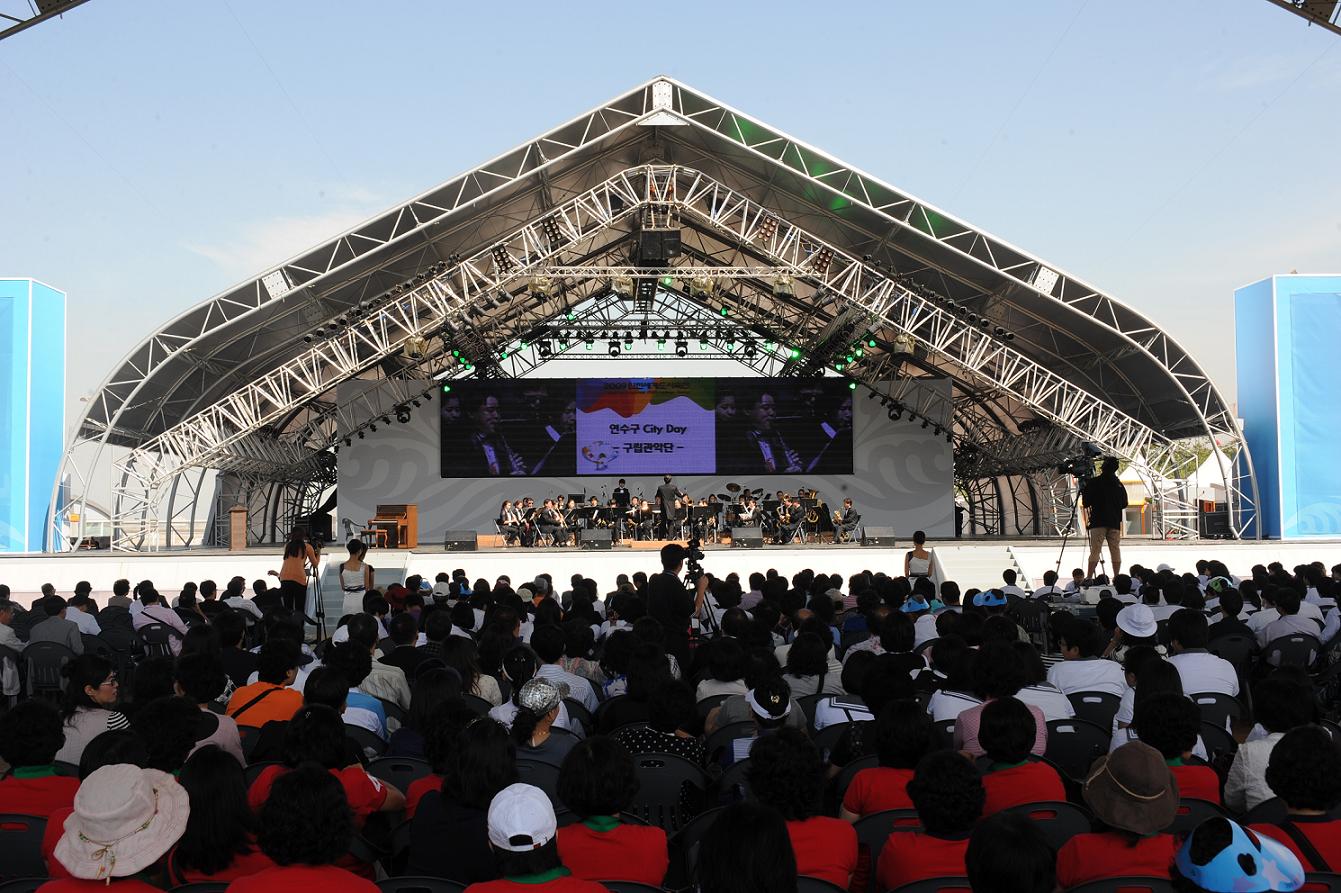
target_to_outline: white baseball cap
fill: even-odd
[[[1152,609],[1147,604],[1131,604],[1120,610],[1116,617],[1116,625],[1125,633],[1136,638],[1145,638],[1156,635],[1157,625]]]
[[[557,823],[553,807],[547,795],[537,787],[521,783],[513,783],[495,795],[489,806],[487,822],[490,843],[496,848],[513,852],[529,852],[545,845],[556,836]]]

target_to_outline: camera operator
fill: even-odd
[[[1090,548],[1087,579],[1093,579],[1101,555],[1103,544],[1107,541],[1112,563],[1111,574],[1115,576],[1121,571],[1120,546],[1123,511],[1128,507],[1128,498],[1125,488],[1117,477],[1118,461],[1115,457],[1108,457],[1103,460],[1101,473],[1084,484],[1081,495],[1088,512],[1088,528]]]
[[[673,655],[682,667],[689,666],[690,619],[697,616],[702,607],[709,582],[708,574],[700,574],[694,584],[694,593],[689,592],[680,576],[689,553],[685,546],[671,542],[662,548],[660,554],[663,571],[648,577],[647,614],[660,622],[665,632],[665,651]]]

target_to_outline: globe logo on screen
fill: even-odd
[[[616,449],[603,441],[597,441],[581,448],[582,456],[595,467],[597,471],[602,471],[609,467],[617,455]]]

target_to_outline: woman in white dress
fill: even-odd
[[[363,612],[363,598],[367,591],[373,587],[373,579],[374,569],[363,560],[367,552],[367,545],[358,539],[351,539],[348,543],[349,559],[339,565],[339,577],[343,594],[342,615],[358,614]]]
[[[910,579],[918,577],[925,577],[930,576],[931,566],[931,554],[925,547],[926,535],[922,530],[914,531],[913,537],[914,549],[906,553],[904,575]]]

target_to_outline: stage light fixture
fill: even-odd
[[[551,357],[552,349],[550,341],[546,340],[538,343],[537,348],[539,356],[543,358]]]
[[[943,432],[942,427],[938,424],[933,427],[933,432],[936,436],[940,436]]]
[[[706,298],[711,296],[714,292],[716,287],[716,282],[711,277],[704,275],[691,276],[689,289],[691,296]]]
[[[611,278],[611,288],[613,292],[623,297],[633,297],[636,290],[634,279],[626,275],[621,275]]]
[[[802,353],[799,348],[794,347],[789,349],[788,353],[790,358],[794,360],[800,358]]]
[[[874,399],[879,396],[876,391],[871,391],[868,395],[868,399]]]
[[[344,444],[347,448],[352,446],[352,439],[349,437],[344,437]]]
[[[766,242],[771,240],[776,233],[778,226],[778,219],[771,215],[765,215],[760,222],[758,234],[760,240]]]
[[[546,297],[551,296],[555,293],[556,287],[551,277],[543,275],[535,275],[530,278],[528,285],[529,292],[534,296],[539,296]]]
[[[946,432],[945,437],[947,443],[953,443],[953,436],[951,432]]]
[[[1004,339],[1009,342],[1014,341],[1016,336],[1014,332],[1005,332]]]
[[[338,444],[332,446],[332,451],[333,453],[338,455],[338,453],[340,448]]]
[[[888,411],[888,416],[891,421],[899,421],[902,417],[902,413],[897,406],[891,406]]]
[[[929,421],[925,419],[923,419],[921,425],[922,429],[926,429],[929,425]]]
[[[746,358],[755,358],[757,351],[756,346],[753,340],[749,340],[744,343],[743,354]]]
[[[422,406],[421,401],[417,398],[413,398],[411,402],[413,407],[418,408]]]
[[[391,423],[390,417],[387,414],[382,417],[383,424],[390,425]]]
[[[683,357],[687,356],[688,350],[688,342],[685,340],[677,340],[675,343],[675,353],[677,357]]]
[[[398,406],[396,409],[396,419],[398,423],[404,424],[408,424],[411,418],[411,415],[408,407],[402,406]]]
[[[376,433],[377,429],[376,424],[370,424],[369,429],[372,433]]]
[[[660,351],[664,351],[666,343],[666,338],[658,338],[656,344],[657,342],[657,349]]]
[[[365,435],[363,431],[361,430],[357,432],[357,435],[359,439],[364,439]]]
[[[306,334],[302,337],[304,342],[309,344],[314,341],[314,336],[311,334]]]
[[[610,356],[615,357],[620,356],[620,343],[616,340],[609,341],[608,352]]]
[[[444,384],[441,389],[442,393],[446,394],[451,393],[453,387],[449,384]]]
[[[791,277],[784,274],[780,274],[773,277],[772,282],[772,290],[775,297],[793,297],[795,293],[793,281]]]
[[[855,391],[859,385],[855,381],[848,383],[848,389],[851,391]]]

